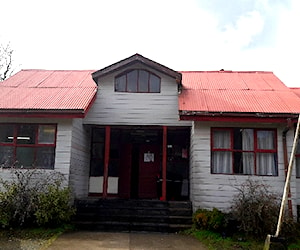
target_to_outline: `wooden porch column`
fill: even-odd
[[[163,139],[162,156],[162,200],[165,201],[166,201],[167,195],[166,196],[167,190],[167,157],[167,126],[163,126]]]
[[[111,128],[110,126],[106,126],[105,129],[105,146],[104,163],[103,181],[103,198],[105,198],[107,197],[108,181],[108,168],[109,164],[110,146],[110,136]]]

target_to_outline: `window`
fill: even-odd
[[[160,89],[161,81],[159,77],[152,73],[145,70],[137,69],[124,73],[120,75],[115,78],[115,91],[118,92],[144,93],[160,93]]]
[[[298,143],[295,157],[297,158],[295,160],[296,164],[296,177],[299,178],[300,178],[300,140],[298,140]]]
[[[92,132],[92,142],[91,149],[92,147],[91,153],[90,172],[90,176],[103,176],[104,166],[104,154],[105,148],[104,150],[105,144],[105,129],[101,128],[94,128]]]
[[[13,166],[21,168],[31,168],[54,169],[56,139],[56,125],[50,124],[41,125],[35,124],[0,124],[0,167],[9,167]]]
[[[212,173],[231,174],[258,175],[263,175],[274,176],[278,175],[277,158],[276,130],[272,129],[260,129],[238,128],[212,128],[212,139],[211,143],[212,155],[211,162],[212,166],[211,171]]]

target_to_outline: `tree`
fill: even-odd
[[[4,45],[0,44],[0,82],[11,76],[13,72],[12,64],[13,64],[12,56],[13,52],[12,48],[10,47],[10,43],[6,44],[8,45]]]

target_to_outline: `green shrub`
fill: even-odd
[[[22,227],[34,225],[48,225],[53,224],[57,225],[60,223],[69,221],[72,214],[74,214],[74,210],[70,205],[70,197],[71,193],[69,189],[63,187],[63,183],[64,179],[63,175],[54,171],[48,172],[41,170],[18,170],[12,169],[13,178],[11,181],[7,181],[0,179],[0,226],[5,227]]]
[[[32,177],[32,173],[16,171],[13,176],[15,177],[13,181],[6,181],[0,180],[0,184],[2,184],[0,195],[0,222],[2,225],[2,227],[11,226],[21,226],[32,223],[32,213],[36,208],[36,197],[35,193],[37,187],[29,185],[29,181]]]
[[[11,185],[9,188],[8,186],[5,192],[0,192],[0,225],[2,225],[2,227],[7,227],[10,223],[14,215],[13,205],[14,201],[15,193],[16,195],[16,190],[15,185]]]
[[[238,193],[233,200],[233,204],[231,212],[238,222],[240,230],[250,236],[263,239],[267,234],[271,234],[275,232],[279,210],[280,205],[279,202],[279,195],[274,193],[270,192],[269,187],[263,183],[259,181],[254,181],[249,179],[239,187],[237,187]]]
[[[193,223],[197,229],[208,230],[212,231],[219,232],[223,230],[225,226],[225,214],[223,213],[219,210],[215,208],[212,209],[214,210],[200,209],[199,209],[194,213],[193,218]]]
[[[284,219],[284,220],[281,227],[280,236],[286,239],[288,243],[297,242],[300,238],[300,224],[294,221],[293,218],[286,216]]]
[[[36,220],[38,225],[46,225],[53,226],[60,225],[71,220],[71,216],[75,214],[75,210],[71,207],[69,203],[70,195],[70,188],[61,188],[56,185],[48,185],[46,192],[38,194],[38,205],[37,209],[35,213]]]

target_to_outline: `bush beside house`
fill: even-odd
[[[75,211],[70,202],[71,193],[69,188],[63,186],[64,177],[60,174],[54,171],[48,172],[41,170],[20,170],[12,169],[13,178],[11,181],[0,179],[0,224],[2,228],[13,227],[22,227],[38,225],[39,226],[57,226],[70,221],[72,215],[74,215]]]

